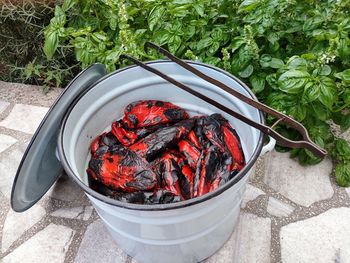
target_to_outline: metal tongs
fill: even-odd
[[[215,85],[228,93],[238,98],[244,102],[260,110],[277,118],[278,120],[270,127],[260,123],[258,123],[240,114],[210,98],[192,89],[186,85],[174,79],[154,68],[149,66],[133,57],[125,54],[120,55],[120,59],[126,59],[143,68],[157,75],[180,88],[220,109],[230,115],[244,122],[270,136],[275,139],[278,145],[293,148],[303,148],[307,149],[319,157],[322,158],[327,155],[327,151],[316,144],[312,142],[305,127],[300,123],[290,117],[267,106],[242,94],[219,81],[203,73],[182,60],[173,55],[163,48],[150,42],[146,42],[144,47],[146,52],[150,47],[161,53],[174,62],[194,74],[212,84]],[[285,124],[297,130],[302,136],[304,140],[298,141],[294,141],[284,137],[273,129],[279,123]]]

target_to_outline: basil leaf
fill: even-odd
[[[231,50],[231,52],[233,52],[239,48],[246,42],[244,38],[242,37],[235,37],[229,46],[229,47]]]
[[[47,58],[50,60],[53,56],[58,46],[58,39],[59,41],[58,32],[55,30],[51,30],[51,28],[48,28],[50,29],[46,32],[45,33],[45,40],[43,50]]]
[[[349,187],[350,185],[350,163],[340,163],[336,165],[335,171],[336,181],[340,186],[345,187]]]
[[[350,162],[350,147],[348,143],[348,142],[343,139],[337,139],[335,145],[335,149],[337,153],[341,158],[342,156],[342,160],[349,160]]]
[[[279,89],[284,92],[292,94],[296,94],[302,92],[305,84],[306,84],[310,76],[308,72],[304,71],[296,70],[289,70],[281,75],[278,80],[279,84]]]
[[[196,46],[198,51],[199,50],[200,50],[208,48],[212,43],[213,41],[211,37],[206,37],[208,38],[204,38],[199,41]]]
[[[205,12],[204,5],[203,3],[197,3],[193,5],[193,7],[200,16],[203,17],[205,13],[203,12]]]
[[[274,72],[274,74],[271,74],[266,77],[266,80],[269,85],[272,89],[276,90],[280,89],[278,87],[278,81],[277,76]]]
[[[271,63],[272,58],[271,56],[267,54],[263,54],[260,58],[260,65],[263,67],[269,67],[270,65],[270,61]]]
[[[66,12],[67,11],[71,8],[76,4],[76,1],[74,0],[64,0],[62,7],[62,10]]]
[[[304,94],[303,98],[305,98],[307,102],[312,102],[316,100],[320,95],[320,89],[318,85],[316,85],[312,82],[308,82],[305,86],[304,90]]]
[[[337,96],[336,91],[336,86],[334,81],[330,78],[329,77],[321,76],[320,79],[320,94],[319,98],[320,102],[326,106],[327,108],[332,109],[332,107],[335,101]]]
[[[265,86],[265,82],[266,82],[264,77],[261,77],[257,75],[252,75],[249,79],[252,86],[252,88],[253,92],[258,93],[264,90]]]
[[[323,65],[320,69],[319,71],[319,75],[326,76],[328,76],[331,72],[331,67],[327,65]]]
[[[258,6],[261,2],[260,0],[245,0],[240,4],[239,8],[239,11],[248,11],[252,10]]]
[[[339,40],[339,44],[338,47],[339,45],[338,51],[339,55],[342,59],[346,59],[350,54],[350,50],[349,43],[350,42],[349,38],[343,38]]]
[[[305,119],[307,112],[306,106],[305,108],[304,105],[303,105],[298,104],[293,107],[290,108],[288,112],[290,116],[291,115],[298,121],[303,121]]]
[[[251,64],[249,65],[242,71],[238,73],[242,78],[246,78],[250,77],[254,70],[254,68]]]
[[[155,27],[157,23],[158,24],[162,17],[165,11],[165,7],[161,6],[155,6],[151,11],[147,19],[149,28],[152,32],[154,28]]]
[[[289,69],[306,70],[307,68],[307,61],[304,59],[297,56],[292,56],[287,62],[287,68]]]
[[[333,113],[332,118],[335,123],[340,126],[342,132],[343,132],[347,131],[350,127],[350,113],[344,114],[341,112],[335,112],[337,113]]]
[[[277,69],[282,68],[284,66],[284,62],[280,59],[276,58],[272,58],[270,62],[269,63],[269,67]]]
[[[337,78],[341,79],[342,80],[346,83],[350,84],[350,69],[347,69],[343,71],[335,74],[334,76]]]
[[[326,121],[329,118],[330,114],[324,106],[324,105],[317,101],[312,103],[311,104],[309,108],[313,114],[317,118],[322,121]]]
[[[177,36],[172,36],[169,40],[168,44],[169,48],[169,51],[174,54],[175,54],[179,47],[180,47],[181,43],[181,37]]]
[[[64,26],[64,25],[66,22],[66,16],[64,12],[61,7],[56,5],[55,10],[55,17],[53,19],[56,25],[59,26]]]

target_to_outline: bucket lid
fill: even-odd
[[[106,69],[103,64],[93,64],[80,73],[70,82],[62,93],[54,103],[40,124],[32,138],[23,156],[16,174],[12,188],[11,197],[11,208],[17,212],[23,212],[35,204],[50,188],[62,173],[63,169],[56,152],[57,139],[62,120],[66,112],[78,95],[103,76],[107,74]]]

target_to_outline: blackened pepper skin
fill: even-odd
[[[154,193],[148,200],[150,204],[162,204],[173,203],[181,201],[181,197],[169,191],[165,190],[159,190],[155,192]]]
[[[152,167],[156,174],[158,179],[158,187],[162,189],[168,190],[176,195],[181,195],[180,189],[178,183],[178,179],[181,172],[180,168],[177,164],[175,160],[171,155],[172,154],[165,154],[162,158],[158,159],[152,166]]]
[[[219,158],[216,169],[215,176],[210,184],[209,191],[210,192],[214,191],[214,190],[225,183],[235,175],[237,174],[233,172],[231,172],[232,158],[230,154],[226,152],[222,154],[221,154],[220,158]]]
[[[207,116],[201,116],[197,118],[196,117],[196,122],[194,127],[193,129],[194,135],[197,137],[191,139],[191,133],[190,133],[188,138],[193,141],[194,145],[195,144],[199,143],[201,145],[197,148],[201,149],[205,149],[209,147],[210,147],[210,143],[206,137],[203,129]]]
[[[188,119],[189,117],[188,113],[183,109],[169,102],[165,102],[156,100],[140,100],[132,103],[127,106],[124,112],[124,116],[122,120],[126,127],[131,128],[139,128],[151,126],[163,123],[173,123],[177,122],[181,120]]]
[[[119,144],[119,142],[115,136],[110,132],[106,133],[104,133],[94,139],[90,145],[90,151],[93,156],[100,147],[105,146],[108,148],[110,148],[114,146]]]
[[[149,190],[154,188],[157,182],[155,173],[151,170],[150,165],[146,162],[133,151],[120,145],[117,145],[111,150],[106,151],[100,155],[96,155],[91,158],[87,172],[92,178],[102,183],[113,190],[120,190],[128,192]]]
[[[214,115],[207,116],[204,121],[203,126],[203,131],[208,140],[214,145],[218,147],[221,152],[224,152],[226,149],[224,142],[220,121],[218,118],[217,114],[212,114]]]
[[[201,168],[199,176],[199,180],[197,192],[197,196],[201,196],[209,192],[210,186],[213,181],[216,177],[216,174],[219,157],[220,154],[217,147],[213,145],[205,152],[205,156],[202,160]]]
[[[193,119],[189,119],[179,122],[172,126],[160,129],[153,133],[147,136],[131,146],[130,145],[130,149],[136,152],[136,153],[150,162],[156,158],[156,156],[162,153],[168,149],[174,146],[183,138],[187,135],[192,128],[195,122]]]
[[[160,158],[156,159],[151,165],[157,176],[158,184],[158,188],[167,190],[173,193],[178,196],[182,196],[182,200],[186,200],[192,197],[193,177],[193,172],[191,168],[184,162],[184,157],[178,152],[173,150],[163,154]]]
[[[199,181],[200,181],[202,166],[203,168],[203,163],[205,156],[205,154],[204,149],[201,153],[201,154],[197,163],[197,165],[194,176],[193,183],[193,197],[197,197],[198,195]]]

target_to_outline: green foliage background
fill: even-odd
[[[179,57],[200,61],[220,67],[238,76],[249,85],[261,101],[280,111],[290,115],[305,125],[314,141],[329,151],[337,164],[335,172],[337,182],[343,186],[350,186],[350,146],[343,140],[335,138],[330,129],[331,119],[345,131],[350,127],[350,41],[349,37],[350,27],[349,11],[350,1],[277,0],[251,0],[239,1],[215,0],[65,0],[62,6],[56,6],[55,15],[46,29],[44,51],[48,59],[54,58],[58,50],[73,50],[77,60],[83,68],[95,62],[104,63],[111,72],[120,66],[119,59],[120,53],[127,53],[143,60],[156,59],[157,55],[146,54],[143,49],[144,42],[149,40],[163,46]],[[292,150],[292,156],[297,156],[302,164],[312,164],[321,161],[305,149]],[[299,137],[287,127],[278,127],[278,131],[291,138]],[[274,121],[270,116],[268,122]]]
[[[79,65],[76,61],[72,49],[57,49],[55,55],[55,59],[48,60],[43,52],[44,38],[43,28],[49,24],[50,20],[54,14],[55,7],[52,2],[46,5],[43,1],[32,1],[22,1],[12,3],[11,1],[0,1],[0,80],[12,82],[22,82],[39,85],[45,85],[46,90],[50,86],[58,86],[65,85],[70,78],[79,71]]]

